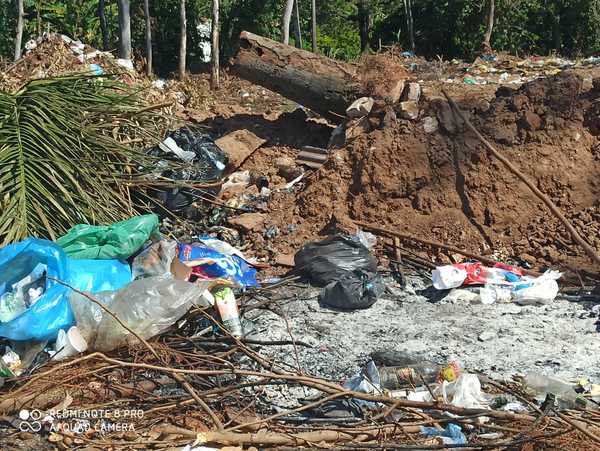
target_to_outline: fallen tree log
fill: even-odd
[[[255,84],[262,86],[302,105],[323,116],[336,121],[345,116],[346,108],[357,98],[368,96],[381,99],[393,104],[398,101],[404,87],[404,82],[409,76],[405,69],[398,63],[383,57],[365,57],[356,65],[348,64],[284,44],[245,31],[240,34],[240,47],[232,62],[232,73]]]

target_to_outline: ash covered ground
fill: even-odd
[[[558,376],[567,380],[586,376],[594,380],[600,379],[600,342],[597,338],[599,323],[600,305],[556,299],[553,303],[543,306],[523,306],[499,303],[488,305],[448,300],[443,292],[435,291],[428,280],[419,276],[410,276],[404,289],[391,278],[386,278],[387,291],[371,308],[349,312],[337,311],[318,305],[318,289],[300,285],[284,286],[268,295],[275,300],[269,310],[259,309],[247,313],[256,325],[255,337],[264,340],[289,340],[290,336],[312,346],[271,346],[262,348],[263,355],[296,368],[307,374],[335,381],[343,381],[357,372],[369,359],[370,353],[383,350],[407,351],[423,358],[441,363],[457,361],[470,372],[479,370],[491,377],[509,379],[514,375],[532,372]],[[274,386],[265,391],[266,397],[281,408],[296,405],[296,399],[308,396],[305,389]]]

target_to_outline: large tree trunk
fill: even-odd
[[[107,21],[105,13],[105,0],[99,0],[98,9],[98,16],[99,18],[102,37],[103,46],[103,50],[106,51],[109,49],[109,38]]]
[[[212,0],[212,13],[211,36],[211,85],[212,89],[218,89],[220,84],[219,77],[219,66],[220,62],[219,49],[219,0]]]
[[[415,53],[416,46],[415,45],[414,33],[414,29],[412,13],[412,4],[411,0],[404,0],[404,3],[407,23],[407,27],[409,35],[409,41],[412,53]]]
[[[150,11],[149,6],[149,0],[144,0],[144,5],[145,25],[146,57],[147,61],[146,68],[146,72],[148,76],[151,76],[153,71],[153,58],[151,21]]]
[[[494,24],[495,6],[495,0],[489,0],[489,8],[487,22],[486,30],[483,41],[482,45],[483,47],[483,51],[487,53],[491,53],[492,49],[490,44]]]
[[[312,20],[311,29],[312,46],[312,50],[315,54],[317,51],[317,30],[316,7],[316,0],[312,0],[311,5]]]
[[[24,23],[24,0],[16,0],[17,18],[16,32],[15,39],[15,45],[14,60],[16,61],[21,58],[22,54],[22,43]]]
[[[294,0],[294,25],[295,41],[295,45],[298,49],[303,47],[302,43],[301,30],[298,0]]]
[[[282,41],[285,45],[289,43],[289,34],[291,18],[293,10],[294,4],[294,0],[286,0],[286,5],[283,16],[282,21]]]
[[[180,80],[185,76],[186,64],[187,42],[187,31],[186,8],[186,0],[180,0],[180,39],[179,60],[179,64],[178,73]]]
[[[392,102],[397,101],[408,74],[399,64],[393,71],[395,76],[379,82],[374,86],[367,82],[363,84],[361,80],[373,79],[354,66],[327,58],[323,56],[276,42],[247,32],[242,32],[240,39],[240,48],[233,61],[232,72],[240,77],[278,93],[334,121],[339,121],[345,114],[346,108],[356,99],[365,96],[372,96],[376,98],[387,99]],[[367,69],[381,70],[366,59],[362,67]]]
[[[369,42],[370,35],[370,31],[372,24],[371,9],[370,0],[360,0],[358,4],[358,14],[357,16],[359,25],[359,29],[361,48],[361,52],[365,52],[369,51],[370,47]]]
[[[131,59],[132,50],[131,39],[131,31],[130,8],[130,0],[117,0],[119,13],[118,12],[119,26],[119,57],[123,59]]]

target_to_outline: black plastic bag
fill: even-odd
[[[377,272],[377,260],[366,247],[356,240],[340,235],[335,235],[320,242],[310,243],[304,246],[295,256],[295,272],[303,275],[316,285],[325,287],[320,294],[320,299],[323,304],[332,307],[347,310],[362,309],[367,308],[374,304],[379,296],[383,291],[383,284]]]
[[[214,142],[209,136],[191,128],[185,127],[168,134],[167,138],[172,138],[179,147],[186,152],[192,152],[196,154],[190,162],[185,162],[176,154],[165,150],[159,145],[149,150],[148,154],[165,160],[157,163],[158,174],[168,179],[175,180],[189,181],[195,183],[205,183],[221,179],[228,162],[228,157]],[[218,190],[214,189],[173,188],[155,189],[148,190],[148,194],[157,200],[170,211],[177,213],[184,212],[196,199],[217,194]],[[162,165],[165,169],[160,171]]]
[[[294,260],[296,270],[306,276],[317,286],[323,286],[346,277],[349,273],[359,270],[373,274],[377,273],[377,261],[366,247],[351,238],[340,235],[336,235],[319,242],[310,243],[302,247],[295,255]]]
[[[364,309],[369,307],[375,303],[384,289],[383,283],[378,275],[369,274],[362,271],[358,271],[350,274],[338,281],[332,282],[325,287],[320,294],[319,298],[322,303],[330,307],[346,310]]]

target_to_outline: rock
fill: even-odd
[[[495,333],[491,331],[485,331],[481,333],[480,333],[478,337],[478,340],[482,342],[488,341],[496,337],[496,333]]]
[[[420,84],[415,82],[410,82],[405,88],[402,97],[403,100],[408,101],[412,101],[417,102],[420,100],[421,90]]]
[[[295,266],[294,257],[295,254],[278,254],[275,258],[275,263],[284,266],[290,267],[294,267]]]
[[[405,119],[416,120],[419,114],[419,107],[417,101],[405,101],[400,103],[400,111],[401,117]]]
[[[294,159],[290,157],[280,157],[275,160],[275,165],[278,170],[278,174],[282,177],[288,182],[295,179],[303,173],[302,169],[296,164]]]
[[[438,130],[439,125],[437,119],[433,117],[429,116],[423,119],[423,123],[422,123],[424,131],[429,134],[434,133]]]
[[[535,264],[537,259],[533,256],[529,254],[525,253],[520,255],[520,258],[524,261],[532,265],[534,265]]]
[[[405,82],[405,80],[399,80],[390,90],[389,95],[389,99],[392,103],[396,103],[399,101],[402,94],[404,90]]]
[[[266,140],[257,136],[248,130],[244,129],[234,131],[220,138],[215,141],[216,145],[226,153],[229,159],[229,166],[232,168],[237,168],[258,148],[264,144]]]
[[[266,218],[266,214],[256,213],[246,213],[239,216],[229,219],[229,223],[233,226],[238,227],[246,232],[254,231],[258,231],[263,229]]]
[[[373,107],[374,103],[374,99],[370,97],[363,97],[354,101],[346,110],[346,115],[350,118],[357,118],[362,117],[368,115],[371,111]]]
[[[528,97],[523,94],[518,94],[513,96],[512,100],[512,104],[513,108],[517,111],[521,111],[522,110],[528,105],[529,101]]]
[[[531,111],[526,111],[523,115],[519,121],[519,126],[527,130],[532,131],[538,130],[541,126],[541,118],[535,113]]]

